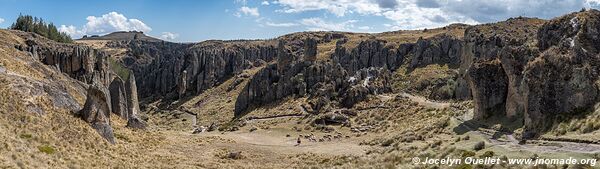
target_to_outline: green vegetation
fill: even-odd
[[[32,138],[32,135],[30,134],[21,134],[20,137],[22,139],[28,139]]]
[[[63,32],[59,32],[56,27],[53,23],[47,23],[41,18],[33,17],[29,15],[19,15],[15,23],[11,25],[10,29],[23,31],[28,32],[32,32],[58,42],[67,43],[74,43],[70,36]]]
[[[56,150],[52,147],[48,145],[43,145],[45,146],[40,146],[38,147],[39,151],[47,154],[53,154],[55,151]]]
[[[108,59],[109,61],[110,67],[118,76],[124,80],[127,80],[129,77],[129,69],[127,68],[119,62],[117,61],[113,58],[109,57]]]

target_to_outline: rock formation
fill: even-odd
[[[179,93],[179,84],[186,84],[185,91],[197,94],[216,85],[220,84],[224,81],[248,68],[259,66],[274,59],[276,54],[276,46],[271,42],[264,42],[260,41],[254,42],[237,42],[209,41],[197,44],[182,44],[166,42],[128,41],[126,42],[112,42],[110,45],[114,47],[123,47],[128,48],[131,55],[137,57],[128,57],[125,65],[132,69],[136,75],[140,92],[140,97],[145,98],[152,96],[166,96],[167,99],[176,99]],[[182,78],[184,70],[186,77]],[[185,79],[185,83],[179,82]]]
[[[82,119],[87,122],[104,138],[109,142],[113,144],[115,143],[112,128],[110,125],[111,101],[107,89],[99,83],[94,83],[89,86],[87,93],[87,98],[84,105],[83,109],[78,112]]]
[[[476,109],[475,117],[482,118],[494,113],[511,117],[524,116],[525,137],[533,137],[546,130],[556,122],[560,116],[568,117],[591,107],[597,101],[598,91],[597,80],[599,69],[597,56],[599,52],[597,45],[600,19],[600,12],[596,10],[589,10],[560,17],[546,22],[520,18],[508,20],[508,23],[524,25],[528,29],[518,30],[511,29],[503,31],[495,30],[495,32],[506,32],[506,35],[487,36],[476,26],[465,33],[466,48],[468,52],[462,56],[463,60],[475,60],[471,62],[461,62],[461,68],[466,68]],[[502,23],[495,26],[499,28],[504,28]],[[491,59],[497,59],[493,62],[484,62]]]
[[[123,81],[120,77],[115,77],[111,83],[110,82],[109,90],[111,98],[112,112],[124,119],[128,119],[129,118],[129,114],[127,100],[128,96],[125,89],[125,85]]]
[[[136,83],[135,76],[132,71],[129,71],[129,76],[126,82],[125,87],[127,98],[127,107],[128,105],[127,111],[128,109],[127,127],[135,128],[140,129],[145,129],[146,125],[144,121],[139,118],[140,109],[139,106],[137,87]]]
[[[101,81],[103,85],[108,86],[110,82],[110,72],[107,59],[107,55],[103,52],[86,46],[72,44],[56,43],[47,39],[37,38],[26,33],[19,33],[26,40],[26,44],[16,46],[17,49],[28,52],[35,58],[39,60],[43,63],[54,67],[73,78],[86,83],[91,84],[95,73]]]

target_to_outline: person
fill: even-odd
[[[294,146],[299,146],[301,144],[301,140],[299,136],[297,139],[297,144]]]

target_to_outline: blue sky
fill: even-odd
[[[438,27],[453,23],[462,23],[473,24],[494,22],[517,16],[537,17],[547,19],[585,8],[599,8],[600,0],[192,0],[171,0],[167,1],[133,0],[78,1],[72,0],[50,1],[46,0],[0,0],[0,27],[7,28],[20,13],[41,17],[60,26],[60,30],[68,33],[75,39],[87,34],[105,34],[113,31],[126,30],[141,30],[152,36],[175,42],[192,42],[213,39],[257,39],[272,38],[289,33],[301,31],[327,30],[361,32],[379,32],[403,29],[417,29]]]

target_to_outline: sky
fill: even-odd
[[[168,0],[99,0],[95,1],[69,0],[50,1],[46,0],[0,0],[0,28],[8,28],[20,14],[25,14],[40,17],[59,26],[59,31],[67,33],[76,39],[86,35],[102,35],[116,31],[142,31],[151,36],[174,42],[195,42],[213,39],[264,39],[273,38],[290,33],[304,31],[326,31],[379,32],[440,27],[453,23],[475,24],[496,22],[519,16],[533,17],[548,19],[586,8],[600,9],[600,0]]]

